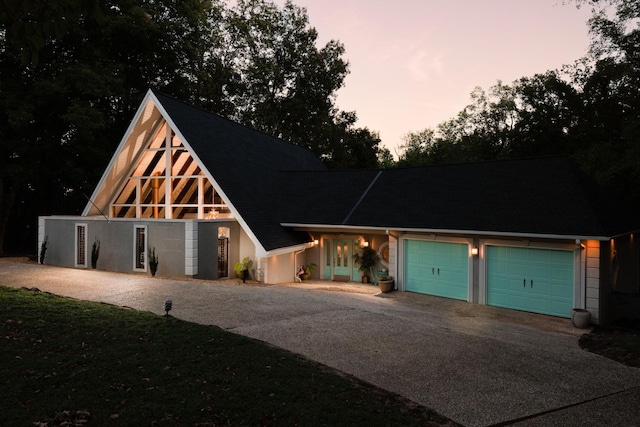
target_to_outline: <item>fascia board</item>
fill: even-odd
[[[451,234],[475,235],[480,236],[512,237],[521,238],[534,238],[553,239],[557,240],[562,239],[567,239],[594,240],[605,241],[615,237],[613,236],[581,235],[561,235],[555,234],[533,233],[502,232],[494,231],[465,230],[445,229],[415,228],[391,227],[365,226],[345,225],[323,224],[285,223],[281,223],[282,226],[292,228],[304,230],[330,230],[345,231],[349,230],[356,231],[383,231],[392,230],[396,232],[409,233]]]
[[[293,246],[287,247],[275,249],[276,250],[266,251],[262,256],[267,257],[276,256],[299,251],[309,248],[311,243],[306,243],[308,244],[304,244]]]
[[[91,197],[81,215],[86,217],[89,213],[97,197],[101,192],[109,176],[111,171],[115,166],[118,159],[121,153],[128,141],[141,117],[150,98],[153,95],[151,90],[148,90],[135,115],[128,127],[116,150],[102,176]],[[156,107],[158,104],[157,98],[155,99]]]
[[[192,158],[193,158],[209,180],[214,188],[221,196],[225,201],[228,207],[232,213],[235,219],[245,231],[256,248],[256,257],[264,257],[267,252],[261,243],[247,224],[219,184],[217,182],[211,173],[198,156],[195,151],[184,136],[164,107],[154,94],[150,90],[150,95],[161,114],[172,129],[180,139],[182,143],[188,150]]]

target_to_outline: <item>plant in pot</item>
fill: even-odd
[[[91,265],[93,269],[97,269],[97,261],[99,257],[100,249],[100,241],[96,236],[95,240],[92,246],[91,259]]]
[[[379,255],[375,250],[368,246],[365,246],[355,253],[354,258],[354,262],[359,265],[359,269],[362,273],[362,283],[369,283],[369,280],[372,269],[377,263],[379,259]]]
[[[390,292],[394,290],[394,281],[393,277],[385,273],[385,274],[380,275],[378,278],[378,282],[380,290],[382,293],[386,293]]]
[[[156,277],[155,276],[157,271],[159,260],[159,259],[156,253],[156,249],[154,246],[149,252],[149,265],[152,276]]]
[[[244,284],[249,277],[249,273],[252,266],[252,261],[249,257],[245,257],[241,262],[237,262],[234,266],[234,270],[238,277],[242,279]]]
[[[39,256],[39,262],[40,264],[44,264],[46,253],[48,246],[48,236],[45,236],[45,238],[41,245]]]
[[[304,280],[308,280],[310,277],[312,273],[317,266],[315,263],[311,263],[304,267],[303,266],[304,272],[305,273],[301,275],[301,279]]]

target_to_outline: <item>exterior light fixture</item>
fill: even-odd
[[[165,316],[168,316],[169,311],[172,309],[172,300],[166,300],[164,303],[164,311],[166,312]]]
[[[319,244],[319,240],[317,239],[316,238],[313,242],[314,246],[317,246]]]
[[[362,247],[369,247],[369,243],[368,241],[364,241],[362,245]]]
[[[471,253],[473,256],[477,256],[479,253],[479,249],[476,247],[472,247],[471,249]]]

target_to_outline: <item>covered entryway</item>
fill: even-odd
[[[563,317],[570,317],[573,304],[574,280],[574,251],[516,247],[494,246],[487,246],[486,254],[487,276],[487,301],[489,305],[544,314]]]
[[[404,249],[405,257],[405,290],[415,292],[444,297],[468,301],[469,271],[469,253],[468,244],[414,240],[406,240]]]

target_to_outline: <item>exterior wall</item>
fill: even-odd
[[[585,296],[585,307],[591,314],[592,323],[600,324],[600,270],[599,266],[600,260],[600,242],[598,241],[591,240],[586,242],[585,247],[586,254],[585,277],[585,287],[586,291]]]
[[[87,238],[89,250],[88,257],[90,257],[90,248],[97,237],[100,241],[100,252],[97,264],[97,269],[121,272],[134,273],[134,234],[135,226],[146,226],[147,232],[147,249],[155,247],[159,262],[157,275],[166,276],[185,276],[185,221],[175,221],[112,219],[108,221],[101,217],[40,217],[39,222],[39,247],[46,236],[48,243],[48,248],[46,252],[45,263],[58,266],[74,268],[75,264],[75,225],[80,223],[87,224]]]
[[[271,284],[293,282],[295,277],[296,267],[295,259],[296,259],[295,253],[291,253],[283,254],[261,259],[261,262],[265,263],[264,270],[264,281]]]
[[[227,228],[233,230],[232,234],[239,235],[239,226],[237,222],[224,222],[198,221],[197,234],[197,261],[198,269],[196,277],[210,280],[219,279],[218,274],[218,238],[221,228]],[[238,259],[238,244],[234,244],[230,237],[228,252],[228,267],[229,273],[228,277],[234,277],[235,275],[233,268]],[[231,253],[236,246],[235,257]]]
[[[600,311],[601,323],[605,324],[614,322],[621,319],[640,319],[640,245],[632,234],[601,243],[600,250],[600,270],[599,283]]]

